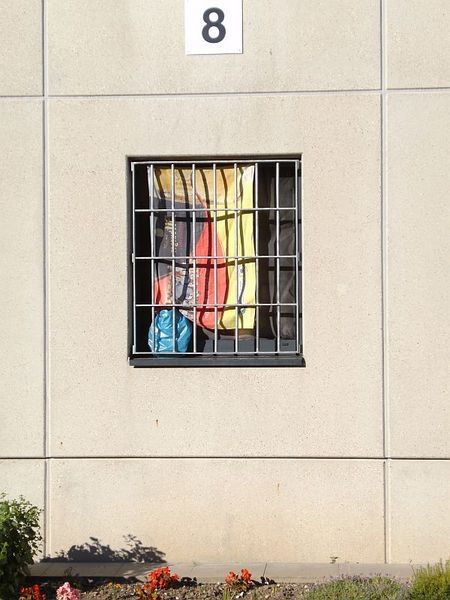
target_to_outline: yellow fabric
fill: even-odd
[[[228,286],[224,304],[254,304],[256,300],[256,289],[254,229],[254,211],[246,212],[244,210],[253,208],[253,194],[254,166],[241,166],[236,169],[236,179],[234,166],[217,167],[216,174],[217,234],[218,246],[226,257],[243,256],[248,258],[237,260],[237,272],[234,258],[226,259],[227,264]],[[213,169],[197,167],[195,171],[195,188],[196,196],[207,209],[214,209],[214,178]],[[192,172],[190,168],[175,168],[175,199],[188,206],[192,206]],[[155,168],[155,189],[168,200],[172,198],[171,167]],[[255,307],[238,308],[237,329],[253,329],[255,320]],[[219,316],[218,329],[233,330],[236,325],[234,307],[226,308],[221,312],[219,306]],[[214,223],[214,213],[210,212],[211,222]],[[214,253],[212,232],[211,239],[212,255]],[[235,195],[235,182],[238,190]],[[215,284],[212,277],[211,285]]]

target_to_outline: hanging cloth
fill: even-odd
[[[239,166],[235,171],[233,166],[216,168],[216,197],[214,201],[214,176],[212,168],[195,168],[195,201],[193,197],[192,169],[176,168],[174,172],[174,189],[172,195],[172,170],[169,166],[155,168],[154,198],[151,207],[160,209],[155,213],[155,255],[161,258],[155,261],[153,286],[155,302],[162,305],[180,304],[179,311],[194,321],[194,306],[196,306],[196,321],[199,326],[213,330],[215,326],[216,312],[213,305],[217,302],[217,328],[221,330],[250,329],[254,328],[255,310],[253,306],[238,306],[237,323],[235,305],[251,305],[255,303],[256,291],[254,233],[253,195],[254,166]],[[173,271],[172,254],[175,258],[175,277]],[[213,248],[215,239],[218,248]],[[172,287],[175,279],[175,294]],[[175,210],[172,218],[172,205]],[[192,216],[195,207],[195,220]]]

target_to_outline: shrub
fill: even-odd
[[[410,596],[411,600],[450,600],[450,560],[448,560],[445,565],[441,562],[434,565],[421,568],[415,571],[410,592]]]
[[[18,589],[23,579],[29,572],[28,567],[33,561],[33,557],[39,547],[41,539],[39,531],[39,520],[40,510],[27,501],[22,496],[17,500],[6,500],[5,494],[0,494],[0,600],[9,600],[17,595]]]
[[[361,577],[344,577],[332,580],[324,584],[316,585],[306,596],[306,600],[407,600],[408,596],[408,589],[400,583],[387,577],[376,576],[371,578]]]

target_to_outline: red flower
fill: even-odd
[[[251,578],[251,573],[246,569],[241,569],[240,576],[237,575],[231,570],[225,578],[225,582],[227,586],[233,588],[243,590],[247,590],[253,586],[253,582]]]
[[[179,576],[176,574],[171,574],[169,567],[162,567],[154,570],[147,575],[147,580],[144,585],[137,588],[137,593],[140,598],[156,598],[158,591],[169,588],[179,581]]]
[[[46,596],[40,591],[40,587],[37,583],[32,586],[28,587],[20,587],[20,598],[24,600],[46,600]]]
[[[241,575],[240,577],[242,581],[246,583],[250,583],[251,581],[251,573],[246,569],[242,569],[241,571]]]
[[[231,570],[225,578],[225,583],[230,586],[231,586],[235,585],[238,581],[238,576],[232,571]]]

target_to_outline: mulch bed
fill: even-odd
[[[93,579],[81,578],[71,579],[70,583],[74,586],[84,590],[81,594],[81,600],[138,600],[135,588],[143,583],[136,581],[132,583],[125,579],[117,580],[98,578]],[[231,600],[238,600],[242,599],[253,600],[302,600],[308,590],[314,587],[313,585],[287,583],[277,584],[273,582],[263,585],[257,583],[247,592],[234,591],[229,592]],[[227,586],[223,583],[198,583],[190,579],[185,585],[162,591],[158,593],[158,600],[222,600]],[[51,578],[45,582],[36,578],[30,578],[25,585],[39,583],[42,592],[46,594],[47,600],[55,599],[56,589],[65,581],[58,578]]]
[[[302,584],[275,584],[257,586],[246,592],[231,592],[231,598],[238,600],[241,598],[247,598],[253,600],[283,600],[300,599],[304,597],[304,593],[313,586]],[[184,586],[160,592],[157,597],[161,600],[222,600],[226,586],[221,583],[219,584],[200,584],[193,586]],[[124,584],[119,588],[114,588],[114,584],[99,587],[81,595],[82,600],[136,600],[137,597],[135,592],[136,584]]]

